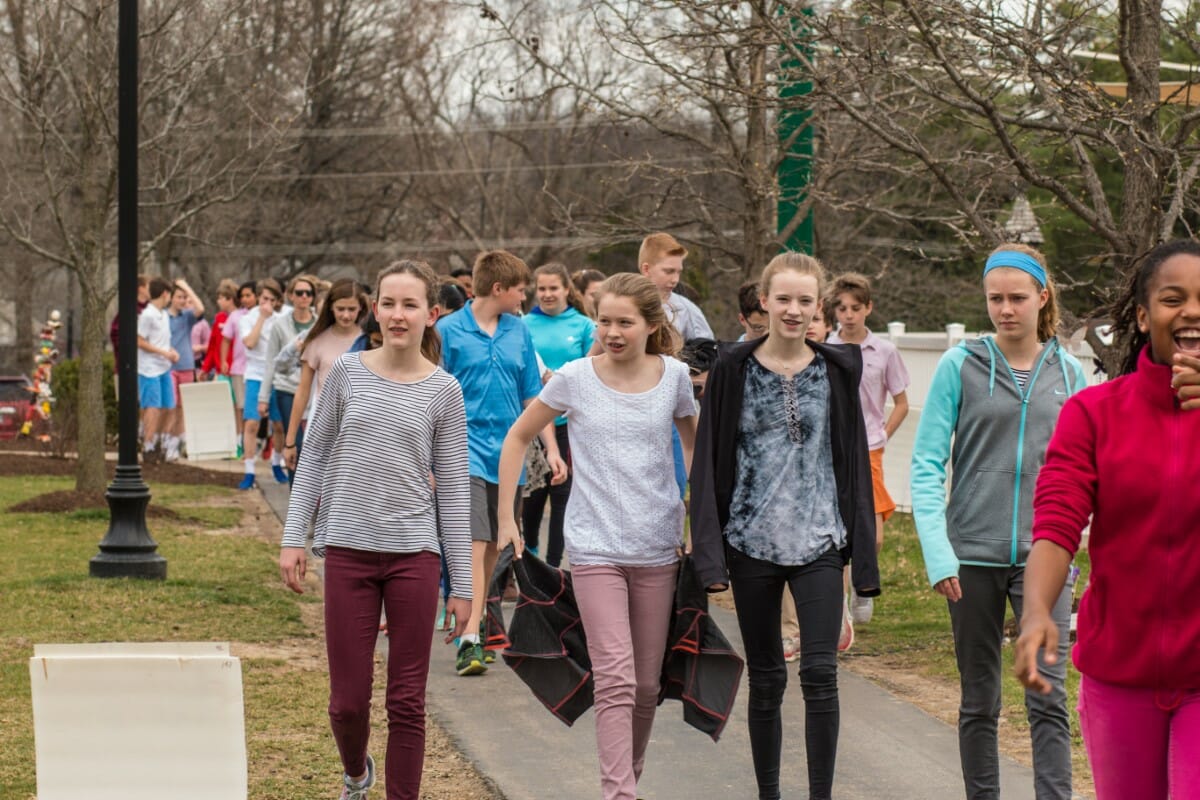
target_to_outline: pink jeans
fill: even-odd
[[[418,800],[423,767],[425,736],[425,697],[434,620],[436,615],[441,557],[432,551],[408,554],[371,552],[328,546],[325,561],[325,625],[330,678],[329,717],[346,774],[357,777],[366,772],[375,648],[378,637],[381,608],[387,611],[388,633],[386,704],[388,726],[385,763],[387,800]]]
[[[1098,800],[1200,800],[1200,690],[1161,690],[1128,687],[1105,683],[1083,675],[1081,681],[1078,706],[1083,736],[1092,770]]]
[[[573,567],[573,584],[587,640],[594,678],[594,703],[603,799],[607,800],[635,800],[636,787],[644,762],[658,700],[662,663],[667,643],[678,564],[659,567],[632,567],[584,565]]]

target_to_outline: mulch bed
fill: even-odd
[[[100,492],[83,492],[72,490],[64,490],[39,495],[9,507],[7,511],[14,513],[57,513],[81,510],[100,509],[108,510],[109,506],[104,494]],[[146,510],[147,518],[180,519],[180,515],[172,509],[149,504]]]
[[[142,477],[151,488],[157,483],[201,485],[236,488],[241,478],[241,473],[218,472],[180,463],[142,465]],[[12,512],[61,512],[95,508],[109,508],[103,492],[80,492],[66,490],[48,493],[31,498],[9,508]],[[75,471],[76,459],[0,452],[0,476],[43,475],[73,477]],[[147,508],[147,515],[153,517],[176,518],[177,514],[170,509],[152,505]],[[115,462],[106,462],[107,477],[111,480],[115,473]]]

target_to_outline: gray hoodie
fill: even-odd
[[[1068,397],[1086,386],[1086,376],[1078,360],[1061,349],[1057,340],[1046,342],[1022,392],[1006,360],[991,336],[963,342],[945,353],[937,366],[916,434],[911,467],[911,490],[914,516],[931,585],[958,574],[959,564],[1000,567],[1023,564],[1030,548],[1034,486],[1059,414]],[[954,475],[948,507],[946,501],[947,461],[951,461]]]

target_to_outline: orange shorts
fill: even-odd
[[[875,513],[881,515],[885,522],[894,512],[897,506],[886,489],[883,474],[883,460],[884,448],[870,451],[870,461],[873,490]]]

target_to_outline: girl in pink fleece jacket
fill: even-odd
[[[1200,351],[1200,242],[1185,240],[1160,245],[1143,257],[1113,310],[1115,332],[1126,353],[1121,376],[1073,396],[1063,408],[1036,486],[1032,550],[1026,568],[1026,601],[1016,653],[1016,676],[1030,688],[1048,690],[1035,665],[1039,649],[1053,660],[1059,633],[1048,613],[1062,586],[1090,516],[1091,582],[1080,604],[1073,660],[1082,675],[1079,698],[1081,726],[1099,800],[1198,800],[1200,789],[1200,615],[1194,600],[1200,595]]]

